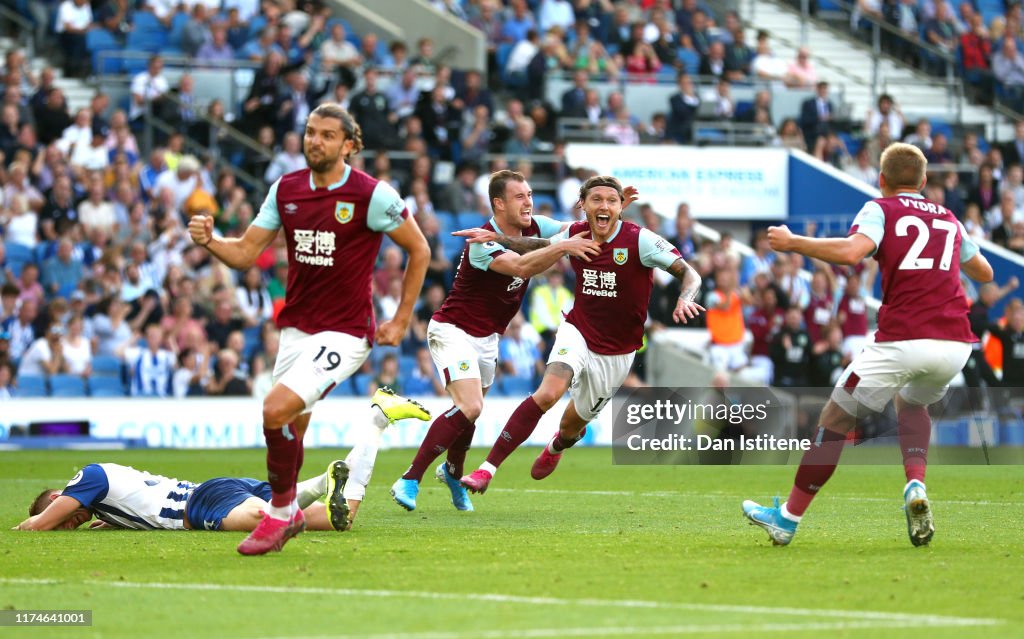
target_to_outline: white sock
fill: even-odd
[[[349,468],[349,478],[343,491],[346,500],[363,500],[366,491],[366,487],[371,479],[376,457],[387,420],[383,417],[379,411],[374,412],[381,417],[385,423],[383,428],[379,425],[380,421],[375,417],[373,425],[363,425],[356,444],[349,453],[345,460]]]
[[[554,444],[558,437],[557,433],[549,442],[546,448],[548,453],[552,455],[558,455],[565,451],[555,450],[554,448]]]
[[[298,507],[304,509],[311,505],[326,494],[328,482],[328,477],[326,472],[318,476],[298,483],[297,488],[297,497]]]
[[[803,516],[798,516],[793,514],[789,512],[785,504],[783,504],[780,509],[780,512],[783,518],[796,523],[800,522]]]
[[[290,504],[283,507],[276,507],[268,503],[267,508],[264,509],[264,512],[271,517],[277,519],[286,521],[292,518],[292,508],[294,501]]]
[[[496,473],[497,469],[494,465],[489,463],[485,461],[479,467],[480,470],[484,470],[490,473],[493,477]]]
[[[390,422],[381,409],[375,407],[371,408],[373,416],[372,419],[373,425],[383,432],[388,426]]]

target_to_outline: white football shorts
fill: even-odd
[[[849,414],[859,417],[858,404],[880,413],[897,392],[910,404],[926,406],[943,398],[950,382],[963,368],[972,352],[971,344],[948,340],[920,339],[889,342],[875,342],[865,345],[837,380],[832,399]]]
[[[493,385],[499,349],[499,334],[493,334],[486,337],[474,337],[452,324],[431,320],[428,324],[427,338],[429,350],[440,379],[446,387],[450,382],[465,379],[480,379],[483,389]]]
[[[574,402],[576,411],[583,420],[590,421],[595,419],[625,380],[631,368],[635,353],[615,355],[604,355],[590,351],[583,336],[575,326],[567,321],[563,321],[557,331],[554,343],[547,364],[560,362],[572,368],[573,378],[570,388],[570,395]]]
[[[370,353],[371,345],[366,339],[344,333],[331,331],[309,334],[293,327],[286,327],[281,332],[279,351],[272,376],[273,383],[281,383],[297,394],[304,400],[306,406],[304,413],[310,412],[314,404],[337,385],[358,371]]]

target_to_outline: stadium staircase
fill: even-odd
[[[849,30],[848,23],[832,23],[811,19],[807,26],[807,45],[820,78],[842,88],[850,119],[861,122],[870,108],[874,108],[876,97],[873,93],[873,55],[869,45],[855,38]],[[991,125],[998,119],[990,108],[970,104],[962,97],[948,92],[944,79],[926,74],[883,55],[879,58],[878,91],[892,94],[909,122],[921,117],[952,124],[959,107],[964,125]],[[802,26],[800,13],[789,5],[769,0],[746,0],[739,3],[739,12],[747,30],[747,42],[754,46],[757,30],[768,30],[774,56],[784,60],[793,60],[802,42]],[[996,132],[988,130],[989,139]]]
[[[37,77],[44,68],[52,67],[55,75],[55,85],[63,91],[68,104],[69,112],[73,115],[77,109],[89,106],[90,101],[96,90],[84,80],[64,77],[61,67],[45,57],[39,56],[33,56],[28,61],[31,70]],[[5,51],[23,46],[16,40],[8,37],[0,37],[0,51]],[[27,100],[31,95],[24,96]]]

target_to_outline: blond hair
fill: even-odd
[[[885,179],[887,187],[894,189],[919,189],[926,176],[927,160],[923,153],[918,147],[904,143],[893,143],[887,147],[881,155],[880,164],[880,170]]]

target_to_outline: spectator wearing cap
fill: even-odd
[[[181,210],[186,200],[199,185],[199,175],[200,163],[193,155],[186,155],[179,161],[175,170],[166,169],[156,179],[154,186],[154,194],[159,195],[163,190],[168,189],[172,192],[175,210]]]
[[[67,372],[67,363],[64,357],[63,346],[64,329],[59,322],[52,322],[47,330],[45,336],[35,340],[20,359],[19,366],[19,375],[43,377]]]
[[[58,242],[56,254],[44,261],[43,268],[42,283],[48,293],[52,296],[67,297],[76,289],[83,276],[84,271],[82,261],[73,255],[73,245],[70,239],[63,238]]]

